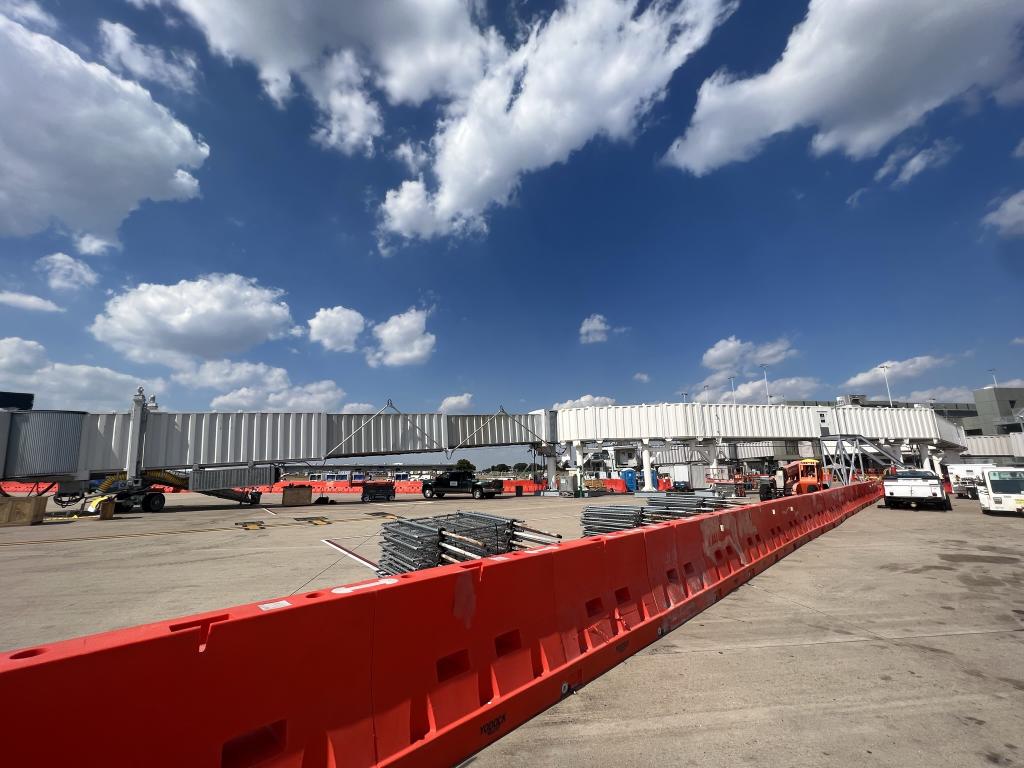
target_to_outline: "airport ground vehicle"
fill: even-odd
[[[395,482],[392,480],[366,480],[352,484],[362,488],[361,497],[361,502],[378,501],[392,501],[396,498]]]
[[[978,497],[983,513],[988,514],[994,512],[1013,512],[1024,513],[1024,468],[1018,467],[996,467],[984,470],[981,482],[977,484]]]
[[[764,500],[780,496],[798,495],[816,492],[829,487],[822,464],[819,460],[808,458],[798,460],[779,467],[771,477],[762,478],[759,483],[759,497]]]
[[[917,469],[905,469],[885,476],[883,480],[884,506],[888,508],[923,506],[930,506],[948,510],[952,510],[952,504],[943,487],[942,479],[933,472]]]
[[[957,498],[967,498],[978,499],[978,486],[984,483],[983,472],[988,469],[996,468],[996,464],[959,464],[947,466],[947,470],[953,492]]]
[[[459,470],[441,473],[431,480],[425,480],[422,484],[422,493],[425,498],[443,498],[447,495],[472,495],[475,499],[492,498],[503,492],[503,482],[499,480],[478,480],[472,472]]]

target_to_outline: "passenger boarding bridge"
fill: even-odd
[[[604,444],[639,443],[645,469],[652,469],[652,452],[684,448],[711,450],[726,444],[812,440],[831,435],[857,435],[876,442],[916,447],[924,455],[961,451],[967,446],[961,430],[929,409],[682,403],[589,407],[514,413],[475,414],[401,413],[391,402],[374,414],[164,412],[139,389],[129,412],[27,411],[0,412],[0,479],[81,481],[123,472],[128,481],[147,472],[323,462],[327,459],[440,452],[450,456],[461,448],[530,445],[547,458],[549,482],[554,483],[557,456],[568,453],[576,465],[588,451],[600,450]]]

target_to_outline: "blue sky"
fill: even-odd
[[[827,399],[849,391],[885,394],[879,365],[887,364],[894,396],[961,400],[992,379],[1024,383],[1024,76],[1021,3],[997,0],[952,9],[940,0],[773,2],[460,3],[325,3],[202,3],[197,0],[0,2],[0,326],[0,388],[37,392],[39,407],[123,408],[140,382],[172,409],[370,410],[392,399],[402,410],[528,410],[571,401],[628,403],[730,397],[730,376],[742,401],[763,402],[762,362],[774,397]]]

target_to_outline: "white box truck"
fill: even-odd
[[[953,492],[957,498],[967,498],[978,499],[978,486],[984,483],[982,474],[985,470],[994,468],[998,465],[990,464],[956,464],[948,465],[947,469]]]

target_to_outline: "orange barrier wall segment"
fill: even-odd
[[[455,764],[476,752],[699,613],[797,547],[838,524],[880,496],[878,484],[868,483],[803,496],[777,499],[688,519],[376,580],[0,654],[0,700],[7,704],[0,726],[0,762],[7,765],[334,768],[345,766],[431,766]],[[56,710],[67,714],[56,726],[49,714]]]

